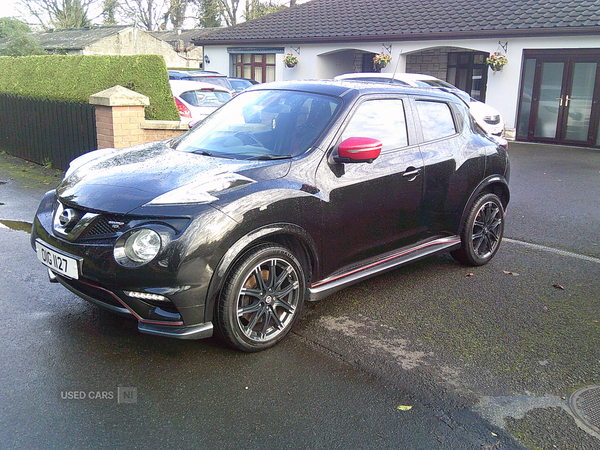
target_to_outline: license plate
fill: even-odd
[[[38,241],[36,241],[36,250],[38,259],[46,266],[56,273],[66,276],[72,279],[79,279],[79,267],[78,260],[73,257],[56,251],[42,244]]]

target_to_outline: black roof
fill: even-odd
[[[422,95],[450,100],[459,103],[466,103],[461,98],[448,90],[436,88],[416,87],[377,82],[368,82],[352,80],[295,80],[293,81],[272,82],[255,85],[247,89],[247,91],[260,90],[287,90],[308,92],[339,97],[343,98],[346,97],[353,98],[362,94],[377,94],[385,92],[409,95]]]
[[[481,37],[538,36],[574,34],[600,34],[600,0],[313,0],[251,21],[192,38],[197,45],[230,44],[324,42],[380,40],[402,40]]]

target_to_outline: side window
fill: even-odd
[[[457,132],[452,113],[448,104],[442,102],[426,101],[417,101],[416,104],[422,128],[425,141],[430,141],[453,135]]]
[[[404,147],[408,145],[407,129],[403,104],[402,100],[396,99],[382,99],[378,100],[369,100],[360,105],[347,126],[342,136],[342,140],[352,137],[366,137],[378,139],[382,142],[383,146],[382,150]]]

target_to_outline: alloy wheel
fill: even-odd
[[[237,296],[237,320],[239,328],[248,339],[257,342],[263,342],[272,340],[285,330],[294,320],[300,296],[300,285],[297,272],[289,262],[279,258],[271,258],[261,262],[249,272]]]
[[[496,202],[488,201],[481,206],[476,215],[475,220],[473,225],[472,240],[473,249],[479,258],[488,259],[495,251],[500,243],[502,235],[502,211]]]

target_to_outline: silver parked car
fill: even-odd
[[[192,122],[196,123],[203,119],[232,98],[232,94],[227,90],[218,86],[197,81],[175,80],[169,80],[172,92],[180,115],[183,122]]]

